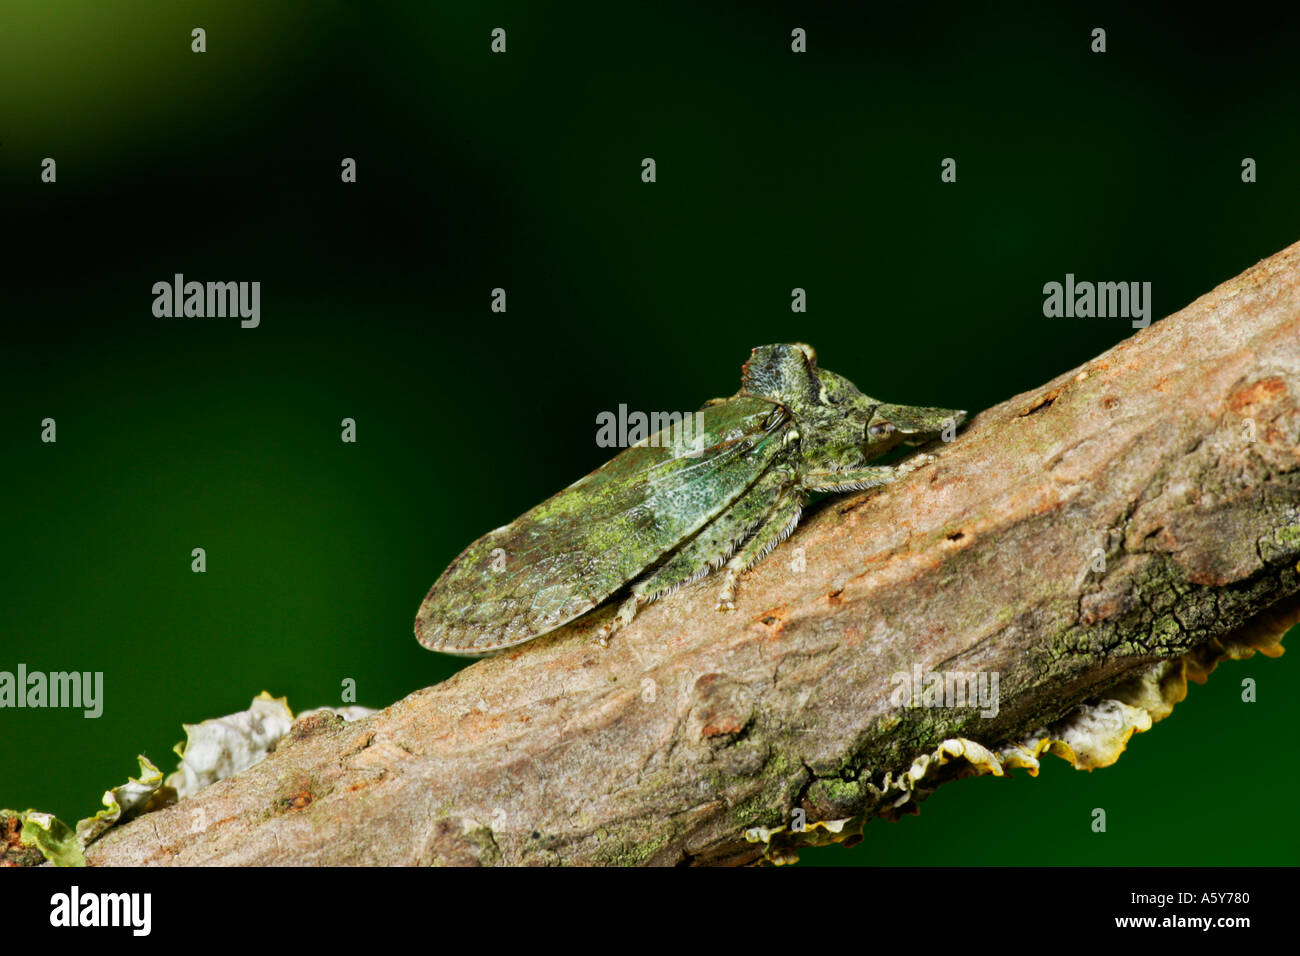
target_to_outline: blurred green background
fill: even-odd
[[[0,669],[104,671],[106,706],[96,721],[69,710],[0,710],[0,806],[51,810],[71,822],[98,809],[100,792],[134,772],[137,751],[171,771],[182,724],[239,710],[265,688],[299,709],[338,702],[343,680],[357,681],[359,703],[381,707],[465,665],[419,648],[411,626],[423,593],[460,548],[602,463],[594,417],[614,408],[684,410],[736,389],[740,365],[754,344],[813,342],[823,363],[884,400],[980,410],[1085,361],[1133,332],[1125,319],[1044,319],[1042,285],[1065,277],[1152,282],[1155,316],[1164,316],[1300,237],[1295,53],[1300,15],[1192,21],[1176,6],[848,9],[848,5],[487,3],[1,2],[0,14],[0,201],[4,222],[0,517]],[[1111,768],[1087,775],[1049,757],[1042,777],[970,781],[940,790],[914,819],[869,825],[861,846],[805,852],[808,864],[1293,864],[1300,859],[1296,766],[1284,756],[1296,723],[1300,673],[1291,661],[1229,662]],[[154,319],[151,286],[179,271],[192,279],[261,281],[262,326],[245,331],[235,319]],[[1259,703],[1241,704],[1239,681],[1259,680]],[[1107,808],[1109,832],[1091,833],[1091,808]],[[490,290],[507,289],[508,313],[489,312]],[[358,183],[340,183],[342,157],[357,159]],[[807,30],[808,53],[790,53],[791,28]],[[489,52],[492,28],[507,29],[507,54]],[[58,444],[39,441],[43,418],[57,419]],[[1258,183],[1241,183],[1242,157],[1258,161]],[[807,289],[808,313],[790,312],[792,288]],[[942,158],[957,159],[958,182],[940,183]],[[357,420],[357,444],[339,441],[342,418]],[[1088,50],[1095,26],[1108,30],[1106,54]],[[39,181],[44,157],[57,159],[57,184]],[[207,573],[190,572],[192,548],[206,548]],[[194,26],[207,30],[207,53],[190,52]],[[657,183],[641,182],[642,158],[657,160]]]

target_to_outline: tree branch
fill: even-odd
[[[1160,718],[1218,656],[1274,647],[1300,589],[1300,248],[1297,243],[1077,369],[979,415],[931,464],[877,493],[827,500],[788,543],[742,580],[736,612],[715,614],[712,577],[649,607],[603,649],[590,639],[606,612],[498,658],[488,659],[356,723],[325,716],[303,720],[275,753],[257,766],[110,832],[87,850],[91,864],[736,863],[787,858],[794,845],[850,837],[870,817],[906,810],[946,778],[1028,765],[1047,749],[1090,767],[1115,760],[1130,734]],[[998,675],[996,712],[898,698],[933,673]]]

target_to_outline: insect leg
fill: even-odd
[[[840,471],[810,471],[805,474],[801,482],[802,487],[810,491],[823,492],[845,492],[862,490],[887,484],[935,460],[933,455],[917,454],[894,466],[872,466]]]
[[[790,479],[773,476],[760,481],[659,566],[632,585],[631,594],[620,606],[614,618],[603,627],[597,639],[604,646],[611,635],[631,621],[641,607],[684,586],[695,582],[722,565],[738,546],[760,523],[778,498],[782,487]]]
[[[845,492],[865,489],[885,485],[900,477],[899,473],[893,466],[871,466],[851,470],[833,471],[808,471],[803,477],[801,483],[806,490],[818,492]]]
[[[744,543],[741,549],[728,561],[723,585],[717,605],[717,610],[734,610],[735,590],[739,575],[762,560],[767,554],[793,532],[800,519],[804,498],[802,491],[794,488],[786,488],[776,499],[758,526]]]

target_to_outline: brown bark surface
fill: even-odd
[[[458,673],[359,722],[313,717],[262,764],[110,832],[86,852],[91,864],[735,863],[757,860],[765,849],[745,832],[789,824],[797,808],[813,821],[867,818],[898,809],[889,783],[945,740],[963,738],[993,749],[1023,739],[1162,659],[1175,659],[1235,632],[1300,589],[1300,250],[1297,243],[1087,363],[978,415],[931,463],[884,490],[825,501],[788,542],[742,579],[735,613],[715,613],[715,577],[648,607],[604,649],[589,640],[605,613]],[[898,672],[998,672],[999,713],[987,719],[971,708],[900,707],[890,702]]]

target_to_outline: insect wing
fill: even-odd
[[[701,411],[703,431],[685,440],[680,431],[627,448],[612,460],[514,521],[476,540],[457,557],[428,592],[417,615],[415,633],[424,647],[444,653],[477,656],[494,653],[552,630],[596,607],[723,512],[766,469],[781,448],[788,414],[763,398],[739,397]]]

